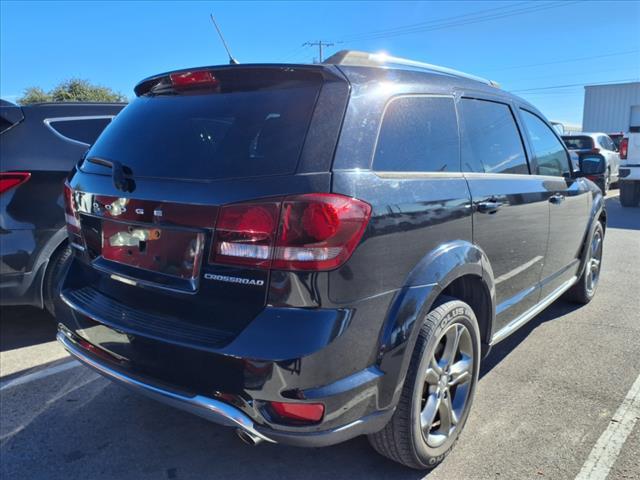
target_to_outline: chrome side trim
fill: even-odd
[[[495,333],[493,335],[490,342],[490,345],[494,345],[503,340],[513,333],[526,323],[545,309],[557,299],[575,283],[579,277],[574,276],[566,281],[539,303],[535,305]]]
[[[230,405],[211,398],[198,395],[191,397],[182,395],[147,384],[116,371],[98,362],[87,355],[66,335],[60,330],[57,335],[57,339],[71,355],[89,367],[111,380],[144,395],[161,402],[197,415],[218,424],[242,429],[251,435],[268,442],[275,443],[275,441],[256,430],[253,421],[246,415],[238,409]]]

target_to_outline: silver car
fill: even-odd
[[[619,173],[620,157],[618,149],[613,141],[607,134],[598,132],[594,133],[590,133],[582,132],[569,135],[561,135],[564,142],[569,150],[578,154],[587,153],[599,153],[604,157],[606,164],[605,183],[604,181],[605,192],[609,190],[610,185],[619,181]]]

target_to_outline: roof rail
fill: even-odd
[[[445,67],[435,65],[403,58],[395,57],[382,53],[374,53],[352,50],[342,50],[328,58],[322,63],[327,64],[353,66],[385,66],[396,65],[414,68],[416,69],[442,73],[473,80],[484,83],[493,87],[500,88],[498,83],[484,78]]]

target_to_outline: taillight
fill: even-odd
[[[272,268],[283,270],[331,270],[341,265],[348,259],[360,240],[369,220],[371,209],[369,205],[359,200],[334,194],[308,194],[288,198],[283,201],[279,230],[273,258]]]
[[[595,147],[590,150],[590,153],[597,154],[600,152],[600,148]]]
[[[80,224],[77,212],[73,190],[65,180],[63,193],[65,206],[65,217],[68,229],[74,233],[79,233],[80,229]]]
[[[272,251],[275,238],[280,207],[279,201],[272,202],[250,203],[226,206],[221,208],[216,225],[215,238],[210,257],[210,263],[217,263],[236,264],[268,268],[271,261]]]
[[[287,270],[329,270],[337,268],[349,258],[363,235],[371,214],[371,207],[366,203],[356,199],[336,194],[319,194],[295,195],[279,200],[236,204],[222,207],[216,225],[215,237],[210,255],[210,262]]]
[[[324,405],[320,403],[310,404],[302,403],[269,402],[274,413],[282,419],[292,420],[297,422],[314,423],[318,422],[322,419],[324,412]]]
[[[207,70],[200,70],[196,71],[192,71],[177,73],[173,73],[169,75],[172,86],[177,89],[211,87],[216,87],[219,85],[219,81],[215,78],[211,72]]]
[[[624,137],[621,141],[619,149],[619,153],[620,157],[621,160],[625,160],[627,159],[628,151],[628,138]]]
[[[4,172],[0,174],[0,194],[2,194],[9,190],[18,186],[24,183],[30,179],[31,173],[27,172]]]

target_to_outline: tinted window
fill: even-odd
[[[462,99],[460,104],[462,135],[462,164],[465,171],[496,173],[528,174],[529,170],[522,141],[510,108],[504,104],[488,101],[472,99]]]
[[[537,166],[537,173],[541,175],[560,176],[568,173],[569,164],[566,151],[560,141],[554,134],[550,127],[535,115],[522,109],[523,118],[532,146],[535,155]]]
[[[111,118],[95,118],[93,119],[79,119],[59,121],[51,121],[50,126],[59,133],[64,136],[73,140],[92,145],[98,137],[109,123],[111,122]]]
[[[437,172],[460,172],[459,163],[457,123],[453,99],[446,97],[430,97],[408,96],[393,99],[387,107],[382,122],[374,158],[373,169],[380,171]]]
[[[562,138],[564,142],[568,149],[573,150],[591,150],[593,147],[593,138],[586,136],[563,136]]]
[[[287,88],[271,88],[213,93],[200,93],[177,95],[142,96],[136,99],[121,111],[90,151],[88,155],[109,159],[116,159],[132,169],[135,176],[169,177],[195,179],[213,179],[294,173],[319,90],[319,83],[306,83],[291,81]],[[81,170],[104,173],[104,168],[92,163],[84,163]]]

